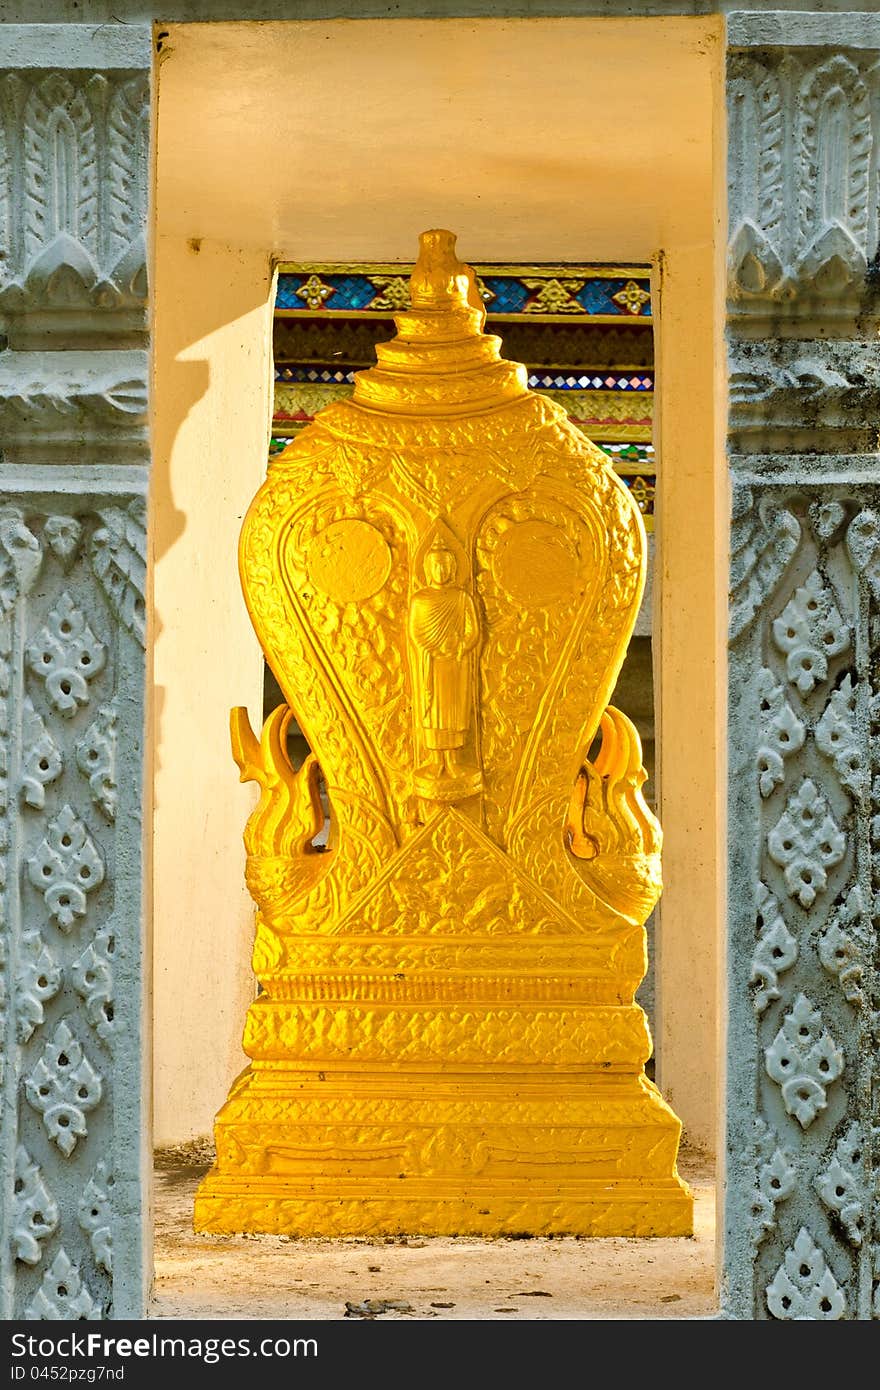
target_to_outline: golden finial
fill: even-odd
[[[431,229],[420,234],[419,242],[420,250],[410,281],[411,303],[414,309],[442,310],[451,308],[480,310],[482,315],[481,328],[485,318],[485,309],[477,287],[475,274],[470,266],[458,260],[455,254],[456,234],[442,229]]]
[[[527,393],[527,368],[500,358],[501,338],[484,332],[486,313],[473,269],[455,255],[456,235],[445,229],[431,229],[421,233],[419,255],[410,280],[411,308],[394,316],[398,335],[389,343],[377,345],[378,366],[355,375],[354,403],[372,410],[419,415],[447,415],[491,409]]]

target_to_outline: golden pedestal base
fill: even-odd
[[[244,1071],[216,1122],[218,1160],[200,1187],[195,1204],[195,1230],[214,1233],[257,1232],[298,1236],[475,1235],[684,1236],[692,1234],[692,1196],[674,1170],[681,1125],[650,1081],[630,1075],[540,1077],[504,1074],[493,1077],[308,1073],[278,1066]]]
[[[196,1196],[196,1229],[332,1236],[427,1234],[685,1235],[691,1233],[692,1203],[674,1168],[681,1125],[641,1070],[652,1049],[644,1013],[632,1002],[646,967],[644,924],[660,895],[661,830],[641,792],[646,776],[635,726],[609,703],[639,608],[645,578],[646,540],[637,507],[603,455],[572,427],[561,407],[528,391],[526,369],[501,358],[473,272],[455,258],[450,232],[426,232],[396,339],[377,347],[378,365],[357,375],[353,399],[330,407],[275,460],[243,527],[239,564],[250,615],[286,699],[255,736],[243,710],[232,714],[233,749],[242,776],[262,792],[245,830],[248,887],[259,909],[253,960],[263,992],[248,1011],[243,1048],[252,1061],[217,1118],[217,1163]],[[289,761],[286,733],[294,711],[313,754],[297,771]]]

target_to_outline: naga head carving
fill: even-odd
[[[633,923],[643,924],[658,900],[662,888],[660,858],[663,832],[641,793],[646,778],[639,735],[629,718],[610,705],[600,719],[601,747],[594,761],[585,761],[574,786],[566,827],[566,840],[582,877],[599,898]]]

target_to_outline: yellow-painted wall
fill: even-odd
[[[712,401],[723,398],[721,316],[712,317],[713,287],[720,282],[713,244],[680,248],[670,244],[655,274],[660,288],[660,311],[655,342],[657,418],[655,428],[658,474],[656,518],[654,645],[656,728],[656,791],[664,834],[663,885],[656,944],[658,1085],[684,1122],[689,1141],[711,1152],[716,1143],[719,1052],[718,1026],[726,816],[724,808],[726,632],[727,489],[721,410],[713,420]]]
[[[160,724],[156,852],[156,1101],[160,1140],[205,1132],[234,1072],[247,978],[248,913],[241,886],[240,834],[250,795],[237,790],[224,733],[227,706],[256,700],[254,650],[237,592],[233,532],[262,471],[268,403],[268,259],[412,261],[421,229],[442,225],[459,232],[459,254],[474,261],[653,261],[662,327],[658,336],[659,459],[657,617],[661,813],[666,833],[659,955],[661,1081],[694,1142],[712,1148],[716,1128],[717,968],[721,887],[723,604],[719,556],[726,555],[723,452],[721,447],[719,259],[722,20],[706,19],[413,20],[166,26],[159,63],[156,413],[168,461],[156,488],[158,622],[175,633],[157,639],[157,680],[167,688]],[[225,616],[222,644],[204,620],[208,600]]]
[[[251,788],[239,786],[229,747],[228,710],[234,704],[247,704],[257,725],[262,713],[262,659],[241,599],[236,559],[238,533],[244,512],[264,475],[270,406],[272,274],[267,253],[159,234],[155,246],[155,362],[152,403],[155,417],[152,502],[153,587],[155,612],[154,1001],[154,1118],[156,1143],[167,1144],[210,1133],[219,1094],[246,1062],[240,1046],[244,1014],[255,990],[248,959],[252,937],[252,904],[244,886],[242,829],[255,799]],[[159,215],[161,225],[163,198],[160,152]]]

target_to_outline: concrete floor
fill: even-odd
[[[338,1319],[346,1316],[346,1305],[374,1301],[372,1312],[384,1318],[530,1320],[696,1319],[713,1317],[717,1309],[714,1291],[714,1190],[711,1166],[698,1155],[683,1153],[678,1167],[695,1191],[695,1236],[690,1238],[644,1240],[552,1238],[487,1240],[480,1238],[302,1240],[270,1236],[207,1237],[191,1232],[194,1189],[207,1167],[206,1154],[190,1148],[157,1155],[155,1288],[152,1318]],[[404,1306],[382,1310],[386,1302]]]

